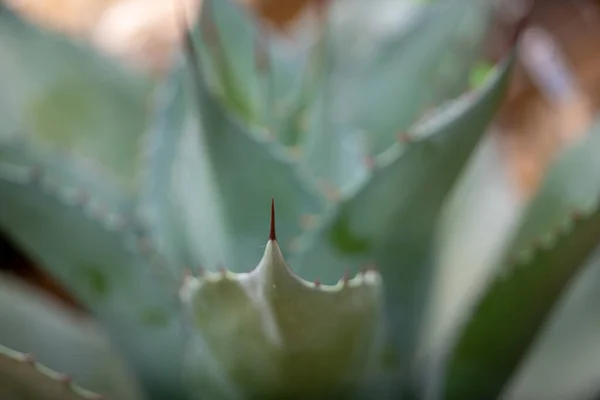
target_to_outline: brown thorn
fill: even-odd
[[[375,264],[375,263],[372,262],[366,265],[365,273],[368,272],[378,272],[378,270]]]
[[[366,156],[364,159],[364,162],[367,168],[370,169],[374,169],[376,165],[375,159],[374,158],[370,156]]]
[[[321,284],[319,280],[317,278],[314,282],[315,287],[318,288],[322,285]]]
[[[37,362],[32,354],[22,354],[21,359],[22,362],[32,366]]]
[[[275,214],[274,197],[272,198],[271,207],[270,228],[269,240],[273,241],[277,241],[276,235],[275,224]]]
[[[407,143],[411,141],[411,139],[410,135],[406,132],[401,132],[403,133],[398,134],[398,140],[402,143]]]
[[[342,281],[344,285],[347,285],[349,281],[349,270],[350,269],[346,268],[344,274],[342,278]]]
[[[72,382],[72,377],[66,374],[62,374],[58,377],[58,381],[65,385],[70,385]]]

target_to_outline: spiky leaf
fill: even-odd
[[[0,227],[22,248],[55,277],[108,326],[113,337],[134,363],[147,373],[145,382],[160,387],[177,386],[178,363],[178,319],[174,277],[162,265],[162,259],[147,241],[147,236],[135,215],[136,164],[138,141],[145,127],[143,112],[147,86],[115,66],[91,55],[89,51],[52,34],[35,28],[3,9],[0,15],[0,78],[9,92],[0,101],[0,119],[5,122],[0,126]],[[148,346],[157,348],[155,362],[147,362]],[[67,88],[62,84],[77,80],[77,85]]]
[[[170,189],[172,206],[179,216],[164,223],[180,223],[187,241],[185,245],[192,269],[201,266],[213,270],[222,265],[233,271],[245,271],[248,267],[248,259],[260,257],[261,239],[265,224],[261,212],[272,196],[280,199],[280,233],[291,239],[300,233],[301,216],[322,212],[324,201],[297,172],[294,163],[281,146],[262,137],[226,110],[223,105],[208,89],[203,71],[197,70],[193,59],[195,55],[190,53],[191,64],[179,71],[179,78],[172,81],[175,94],[174,100],[184,111],[184,117],[173,121],[165,135],[180,129],[175,161],[170,168],[171,179],[165,183],[165,192]]]
[[[378,158],[369,180],[351,198],[342,200],[338,208],[317,231],[306,236],[303,250],[290,264],[305,279],[321,279],[325,282],[336,281],[348,267],[351,273],[356,272],[362,263],[375,262],[385,278],[387,305],[392,325],[392,333],[397,350],[412,351],[411,337],[420,312],[419,308],[425,295],[431,264],[431,247],[436,218],[444,199],[476,144],[483,134],[503,95],[509,73],[512,57],[508,57],[475,96],[461,99],[428,123],[418,127],[405,142],[399,142],[387,153]],[[328,264],[328,269],[318,268],[321,263]]]
[[[7,275],[0,274],[0,344],[20,352],[31,354],[26,357],[16,357],[30,362],[19,362],[5,360],[15,367],[16,371],[3,370],[0,378],[5,384],[0,383],[0,392],[14,384],[15,372],[27,375],[47,371],[38,368],[33,363],[34,359],[47,367],[67,375],[59,376],[52,373],[45,382],[22,382],[30,386],[24,390],[38,391],[36,399],[42,399],[45,393],[49,396],[58,391],[67,393],[69,388],[74,390],[73,396],[79,392],[76,387],[70,387],[66,384],[68,377],[87,388],[103,395],[108,399],[141,399],[141,392],[135,377],[110,344],[106,335],[93,320],[79,311],[69,309],[56,300],[40,292],[27,284]],[[43,387],[47,383],[52,383],[54,390]],[[10,380],[12,384],[6,387],[9,376],[13,376]],[[54,378],[65,382],[52,382],[50,378]],[[23,398],[18,396],[9,398]]]
[[[587,203],[562,215],[562,221],[538,239],[530,249],[513,248],[517,253],[516,259],[506,257],[499,277],[488,284],[460,336],[449,359],[443,392],[448,398],[465,397],[492,397],[498,395],[521,361],[560,298],[600,241],[600,213],[597,202],[598,193],[596,180],[592,172],[597,161],[593,148],[597,148],[598,134],[591,134],[585,142],[579,143],[562,156],[553,168],[540,193],[532,203],[524,220],[520,234],[515,239],[516,246],[521,243],[520,239],[541,211],[539,207],[555,202],[557,196],[562,197],[562,203],[568,202],[573,192],[567,189],[576,180],[583,190],[577,193],[586,197]]]
[[[224,270],[218,273],[208,273],[197,278],[188,277],[180,294],[192,325],[192,342],[196,335],[206,343],[203,354],[190,351],[189,380],[199,398],[220,391],[220,398],[236,398],[275,398],[292,396],[296,398],[317,398],[353,387],[365,377],[379,372],[382,346],[382,307],[381,278],[376,271],[365,271],[353,279],[343,278],[335,285],[327,286],[305,281],[293,273],[286,264],[276,240],[273,209],[271,234],[262,259],[256,268],[248,273],[235,274]],[[205,362],[212,357],[216,361],[216,368],[214,362]],[[217,375],[211,368],[221,369]]]
[[[3,94],[0,104],[0,117],[3,122],[0,128],[0,147],[10,143],[25,147],[40,157],[56,155],[63,157],[68,156],[92,167],[126,191],[132,192],[136,184],[138,143],[146,128],[146,104],[149,99],[151,83],[140,74],[135,75],[112,64],[80,43],[76,43],[56,34],[40,30],[25,22],[2,6],[0,10],[0,82]]]
[[[69,380],[66,376],[49,369],[31,359],[26,355],[11,350],[0,345],[0,397],[5,398],[25,400],[102,400],[100,395],[84,389]]]
[[[425,111],[459,95],[468,87],[468,78],[472,68],[476,63],[492,12],[492,1],[483,1],[467,5],[464,0],[454,0],[426,5],[413,2],[387,2],[378,6],[362,4],[368,14],[377,14],[380,21],[376,31],[369,36],[365,34],[362,14],[356,14],[361,22],[338,32],[336,47],[338,59],[336,74],[343,78],[338,87],[336,109],[344,108],[341,118],[348,120],[365,132],[369,141],[369,149],[372,154],[379,154],[393,144],[397,136],[418,121]],[[339,2],[333,4],[341,9],[345,7],[357,7],[361,2]]]

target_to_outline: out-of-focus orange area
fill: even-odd
[[[573,1],[545,0],[537,2],[530,24],[531,29],[541,29],[546,39],[551,39],[558,56],[565,65],[566,71],[573,79],[573,86],[571,90],[557,97],[552,97],[544,86],[536,82],[536,76],[553,67],[551,63],[540,63],[535,67],[526,68],[524,57],[534,51],[541,51],[535,47],[542,45],[540,37],[526,36],[523,41],[520,61],[514,74],[511,91],[502,108],[498,118],[508,163],[518,188],[525,195],[531,195],[538,185],[548,163],[561,145],[583,133],[590,123],[594,112],[600,105],[600,1]]]
[[[498,116],[497,123],[506,161],[517,190],[524,196],[530,196],[537,187],[548,163],[561,145],[582,133],[591,121],[592,113],[600,104],[600,0],[539,0],[535,4],[529,25],[533,30],[526,35],[521,47],[519,60],[508,95]],[[37,23],[62,32],[89,40],[99,49],[156,74],[163,73],[170,63],[170,57],[181,36],[181,21],[176,13],[184,8],[189,19],[196,17],[201,0],[4,0],[7,4]],[[266,21],[282,31],[290,26],[306,7],[327,0],[239,0],[248,4]],[[65,293],[41,273],[31,272],[17,256],[2,260],[2,264],[11,263],[8,267],[61,297],[71,301]],[[503,44],[509,43],[514,32],[513,26],[499,24],[491,36],[487,51],[494,60],[503,52]],[[570,77],[557,93],[555,86],[556,80],[561,81],[560,72]],[[505,0],[509,3],[526,4],[527,0]]]
[[[167,68],[170,54],[181,38],[181,11],[185,9],[187,18],[193,23],[203,0],[31,0],[5,0],[11,7],[38,24],[71,35],[87,38],[101,49],[155,73],[161,73]],[[282,32],[291,25],[306,7],[328,0],[241,0],[241,2],[251,7],[265,21]]]

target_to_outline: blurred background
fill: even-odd
[[[600,106],[600,0],[503,0],[494,25],[490,31],[482,57],[492,63],[501,57],[525,20],[528,28],[521,39],[519,59],[508,94],[490,133],[500,156],[500,167],[508,171],[510,191],[524,200],[534,192],[549,162],[558,149],[585,131],[591,122],[592,115]],[[201,0],[4,0],[9,6],[36,23],[89,42],[101,51],[158,77],[167,71],[173,52],[180,45],[181,31],[173,12],[183,4],[189,9],[188,16],[196,15]],[[36,284],[74,307],[79,307],[71,297],[0,235],[0,268]],[[249,4],[266,23],[271,24],[284,33],[294,28],[305,9],[328,0],[240,0]]]

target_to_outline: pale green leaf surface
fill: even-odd
[[[301,140],[302,146],[301,165],[318,184],[340,191],[342,195],[351,191],[356,185],[361,183],[368,175],[367,155],[364,133],[337,120],[333,106],[336,94],[334,80],[326,78],[332,75],[335,69],[335,60],[331,50],[330,32],[325,32],[321,40],[321,56],[319,60],[321,72],[316,83],[318,88],[313,101],[307,110],[305,116],[307,120],[305,131]]]
[[[326,283],[334,282],[343,275],[345,268],[349,268],[351,274],[355,273],[362,263],[374,261],[381,271],[386,291],[388,311],[396,344],[409,349],[413,346],[406,337],[411,335],[420,314],[419,305],[425,292],[430,272],[431,243],[438,213],[446,196],[494,114],[504,93],[512,59],[509,57],[475,96],[461,99],[426,124],[421,125],[412,133],[414,142],[400,143],[379,158],[368,182],[351,198],[342,200],[337,210],[331,214],[325,224],[315,232],[307,234],[302,251],[289,263],[305,279],[320,279]]]
[[[134,376],[124,361],[112,347],[107,336],[93,320],[79,312],[68,309],[58,301],[42,293],[30,286],[8,275],[0,274],[0,344],[23,353],[31,354],[37,361],[54,370],[70,376],[74,382],[114,400],[131,400],[142,399],[141,390]],[[41,399],[45,393],[50,399],[51,391],[33,382],[29,384],[31,390],[41,391],[34,399]],[[13,367],[34,372],[34,367],[21,362],[13,363]],[[6,370],[0,373],[0,381],[6,381]],[[0,396],[8,388],[0,383]],[[58,382],[55,386],[59,389],[65,385]]]
[[[600,363],[600,345],[597,333],[600,328],[600,315],[597,310],[598,300],[597,289],[600,260],[597,253],[573,284],[572,288],[565,294],[555,314],[536,342],[505,394],[507,399],[517,399],[531,396],[550,399],[577,398],[582,395],[593,396],[592,390],[598,390]],[[532,203],[530,217],[525,223],[516,243],[526,247],[533,237],[552,231],[552,227],[560,223],[560,217],[565,217],[580,209],[588,209],[600,192],[600,183],[597,178],[600,165],[596,156],[600,143],[600,120],[592,126],[584,140],[566,149],[560,156],[561,169],[553,171],[548,177],[539,197]],[[570,365],[564,369],[562,365]]]
[[[144,383],[157,388],[168,388],[177,382],[179,317],[176,306],[176,288],[172,276],[160,273],[164,270],[152,250],[143,250],[134,220],[128,219],[127,206],[110,209],[104,214],[91,206],[97,197],[93,191],[87,192],[91,200],[83,205],[67,201],[65,194],[74,187],[61,186],[60,182],[49,188],[42,175],[41,181],[24,179],[29,169],[5,163],[0,163],[0,195],[2,202],[0,209],[0,226],[4,232],[63,284],[103,322],[107,324],[111,336],[143,375]],[[124,218],[123,224],[112,225],[110,215]],[[90,188],[80,183],[80,187]]]
[[[298,47],[300,38],[292,37],[282,37],[252,13],[251,9],[234,0],[223,0],[219,1],[207,0],[203,5],[199,26],[193,34],[198,39],[195,43],[203,61],[203,67],[211,89],[216,90],[226,107],[247,123],[271,129],[276,132],[293,128],[288,126],[291,114],[302,108],[304,91],[303,84],[303,71],[308,60],[307,53],[303,51],[290,52],[285,46]]]
[[[86,49],[55,35],[33,28],[2,7],[0,15],[0,79],[4,95],[0,100],[0,119],[4,122],[0,128],[0,227],[20,246],[62,283],[104,322],[110,325],[110,334],[145,375],[145,383],[167,386],[177,382],[177,345],[176,282],[160,267],[161,259],[144,240],[145,230],[135,221],[133,193],[136,185],[139,141],[145,130],[146,100],[151,87],[142,77],[134,77]],[[160,362],[148,362],[148,347],[160,342],[159,350],[149,359]],[[172,365],[164,372],[164,365]]]
[[[438,238],[435,249],[436,259],[436,267],[432,281],[432,288],[425,320],[420,331],[418,363],[418,372],[428,374],[433,360],[446,346],[448,337],[455,327],[455,322],[462,314],[464,309],[477,295],[473,288],[485,283],[494,272],[520,220],[526,201],[518,193],[511,177],[502,148],[501,132],[490,129],[473,156],[456,186],[452,190],[440,216],[437,233]]]
[[[598,307],[600,303],[600,292],[597,287],[600,283],[600,260],[598,250],[595,255],[574,282],[572,287],[559,304],[554,315],[532,348],[508,387],[503,393],[502,398],[508,400],[531,399],[561,400],[566,399],[592,399],[600,393],[600,323],[600,313]]]
[[[146,137],[144,157],[144,174],[142,179],[138,211],[148,227],[148,232],[157,246],[168,261],[167,265],[179,271],[185,266],[190,266],[192,260],[187,249],[183,226],[185,214],[181,212],[178,204],[174,200],[170,192],[171,186],[176,178],[174,171],[182,140],[184,123],[186,119],[186,104],[181,94],[184,76],[182,63],[177,63],[158,89],[156,108],[153,117],[154,124]],[[196,179],[188,183],[190,191],[195,187],[202,188],[202,182]],[[202,210],[209,216],[212,210]],[[209,221],[202,221],[206,223],[214,223]]]
[[[81,44],[73,43],[58,35],[39,30],[19,19],[11,12],[1,8],[0,13],[0,87],[3,95],[0,99],[0,146],[14,142],[25,143],[39,153],[68,155],[92,165],[126,190],[132,190],[135,186],[139,140],[146,127],[146,103],[150,93],[151,85],[143,76],[130,73],[108,62]]]
[[[85,400],[100,399],[99,395],[84,388],[75,383],[66,384],[61,381],[62,375],[38,363],[31,365],[24,361],[21,353],[12,350],[0,345],[0,396],[4,399],[31,400]]]
[[[203,267],[213,270],[222,266],[233,271],[247,271],[254,268],[260,258],[268,232],[268,216],[271,197],[275,197],[278,205],[278,230],[282,238],[293,238],[300,233],[301,216],[321,212],[324,206],[323,199],[297,173],[295,165],[276,142],[266,140],[226,112],[221,103],[208,91],[204,80],[191,73],[191,68],[180,73],[186,74],[181,82],[178,95],[185,109],[185,118],[181,127],[183,131],[171,173],[174,178],[172,182],[173,202],[180,211],[187,242],[187,249],[192,260]]]
[[[345,118],[351,120],[368,134],[369,149],[374,155],[385,151],[396,139],[398,134],[406,130],[420,119],[424,111],[460,94],[468,87],[468,80],[472,65],[476,62],[491,13],[491,2],[487,1],[466,5],[464,0],[455,0],[421,7],[416,15],[408,13],[410,20],[403,29],[370,41],[370,46],[355,46],[348,42],[352,36],[345,34],[335,42],[339,52],[346,52],[345,61],[354,70],[345,77],[346,87],[338,101],[344,103],[347,109]],[[364,25],[360,24],[355,29],[360,32]],[[384,20],[391,17],[381,15]]]
[[[600,214],[597,210],[598,187],[597,180],[597,148],[600,143],[597,132],[593,131],[588,137],[563,153],[553,166],[542,188],[527,210],[520,228],[510,248],[518,253],[515,261],[506,256],[502,262],[503,268],[498,279],[492,281],[473,310],[472,317],[460,332],[447,366],[444,391],[446,397],[486,397],[498,395],[521,361],[558,300],[562,297],[569,285],[600,241]],[[572,208],[552,209],[555,213],[547,216],[555,224],[536,236],[539,240],[529,246],[527,253],[523,247],[517,247],[525,236],[535,228],[537,233],[541,226],[539,218],[546,205],[564,205],[570,203]],[[570,220],[574,212],[581,213],[581,221]]]

